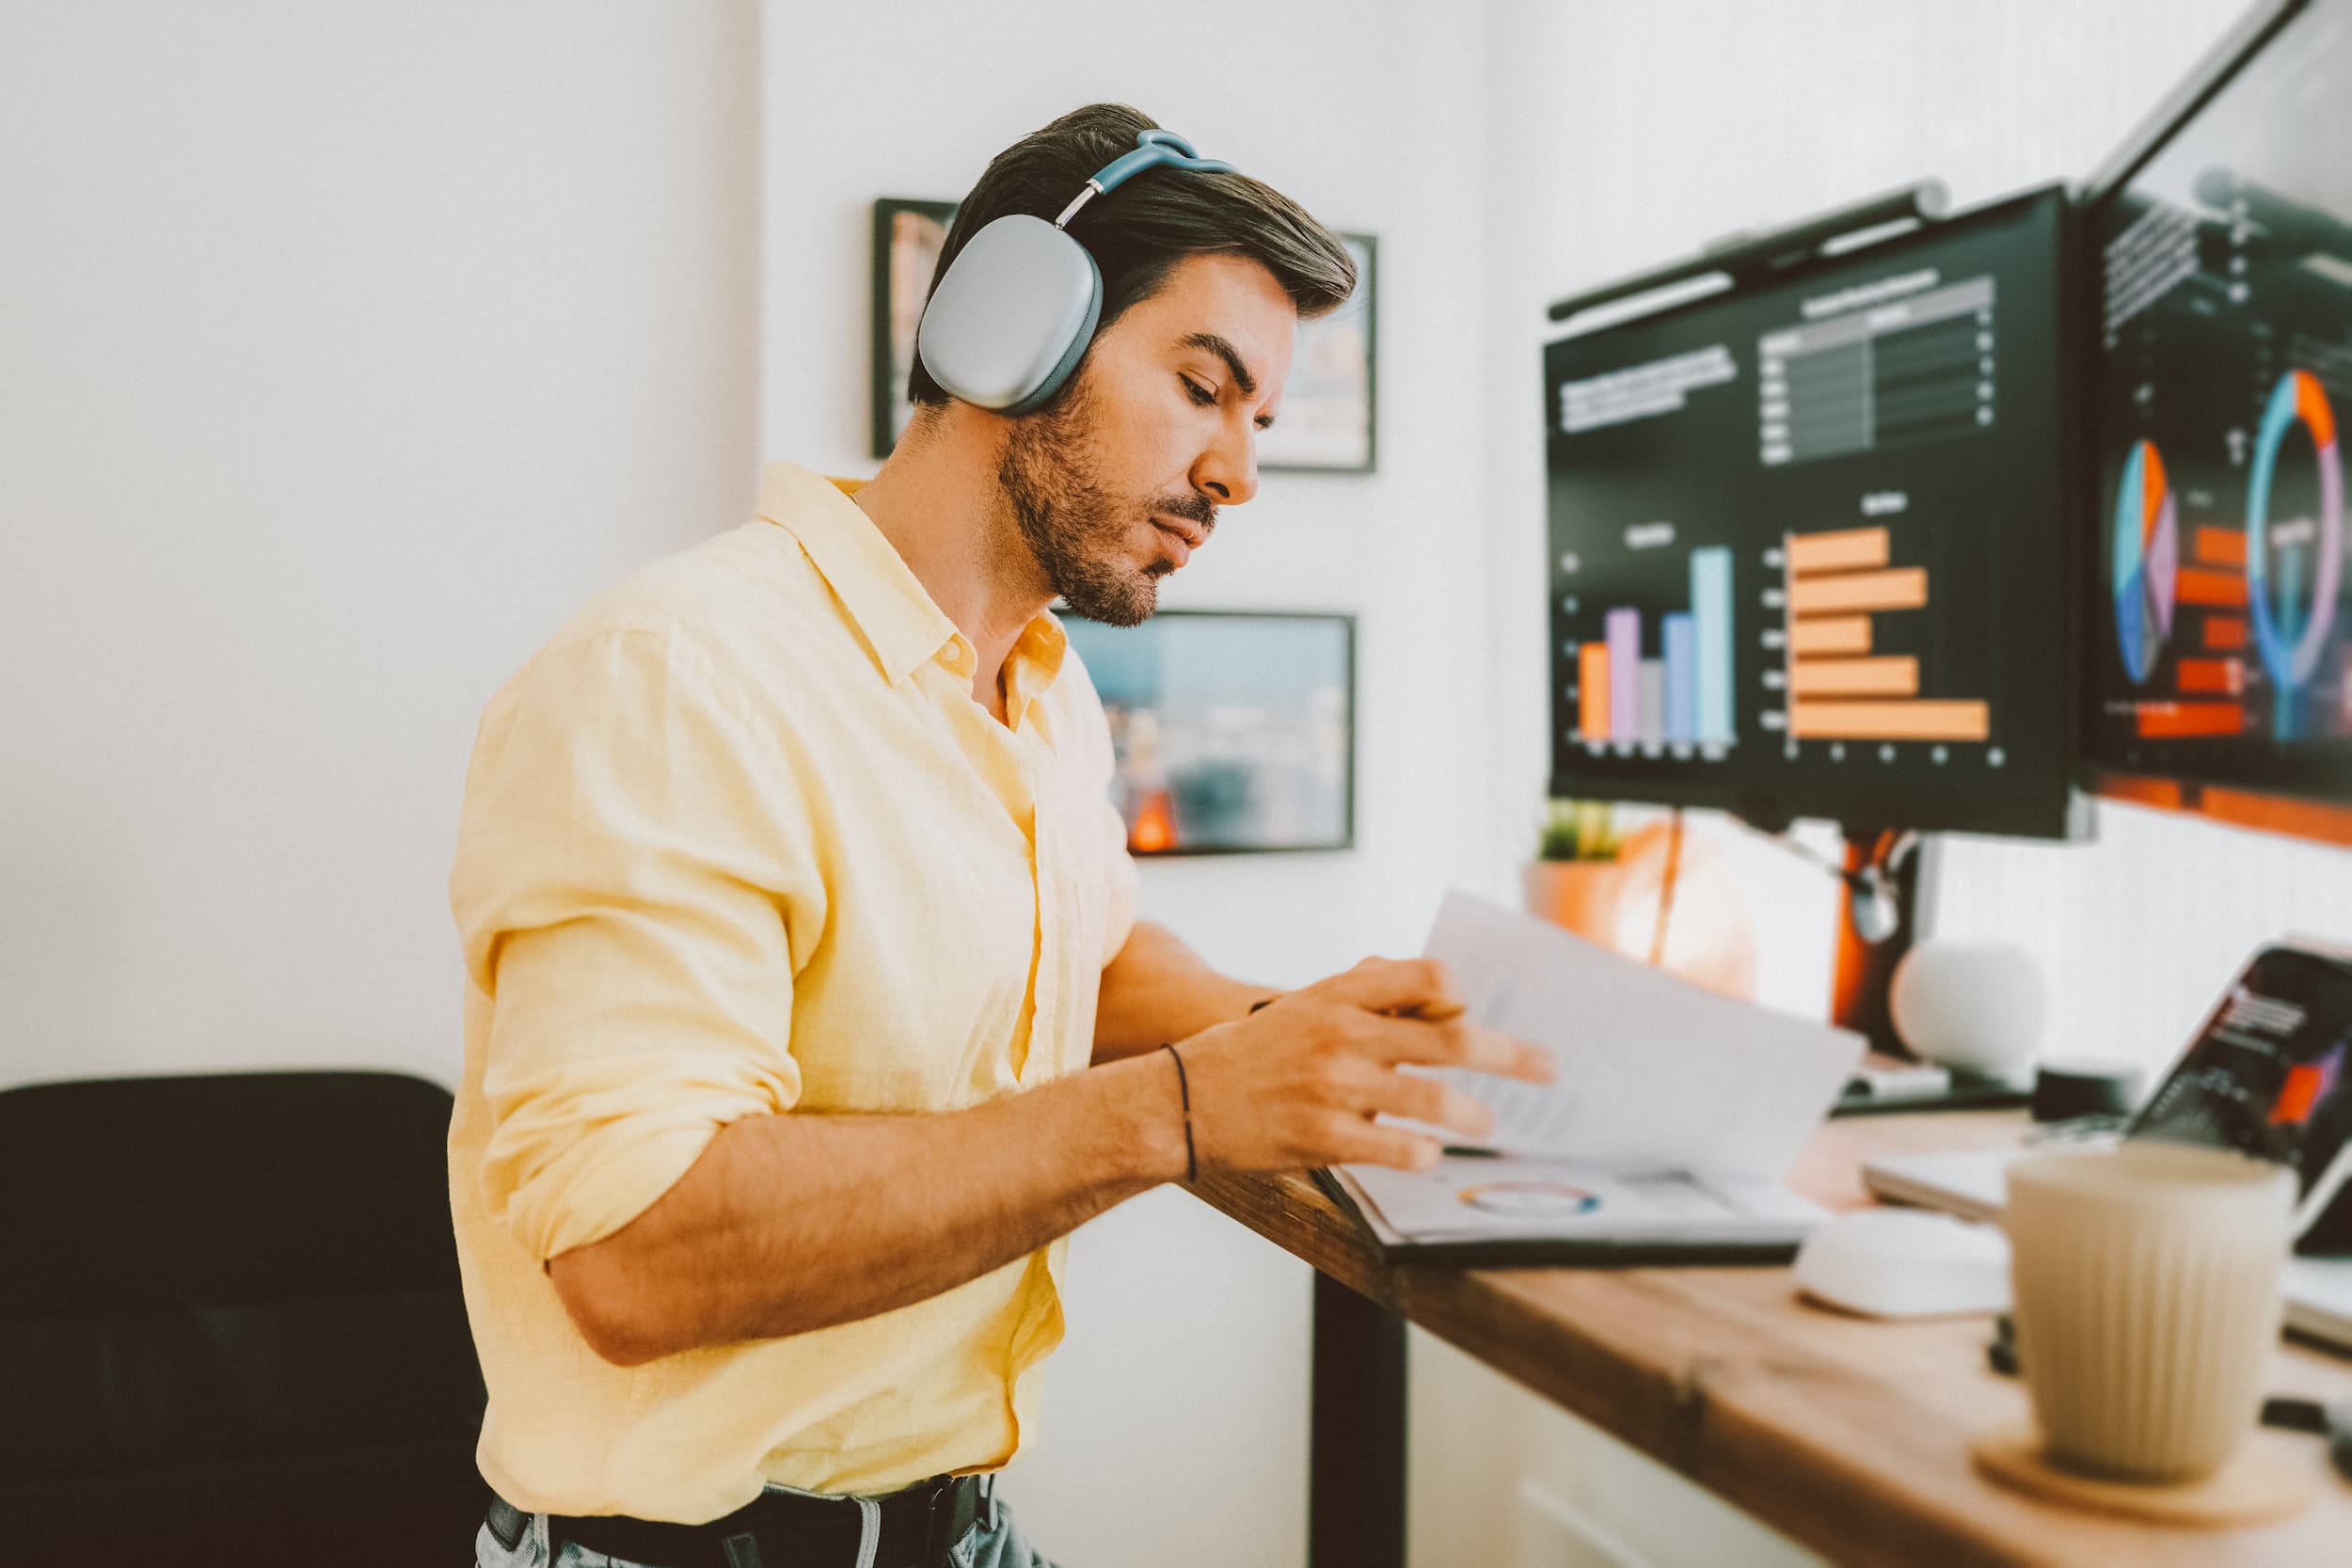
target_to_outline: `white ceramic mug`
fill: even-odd
[[[2009,1167],[2005,1227],[2011,1243],[2017,1351],[2051,1460],[2089,1473],[2145,1481],[2185,1480],[2210,1473],[2233,1456],[2256,1423],[2281,1318],[2280,1277],[2289,1244],[2294,1180],[2287,1168],[2226,1151],[2138,1140],[2111,1150],[2028,1154]]]

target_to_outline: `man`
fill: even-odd
[[[1534,1050],[1468,1027],[1434,965],[1375,961],[1281,997],[1213,973],[1168,931],[1133,919],[1134,874],[1105,793],[1113,765],[1101,705],[1046,606],[1131,625],[1152,612],[1157,588],[1256,487],[1254,435],[1276,417],[1296,322],[1343,300],[1354,272],[1338,240],[1286,198],[1242,174],[1156,166],[1089,203],[1067,228],[1101,269],[1102,317],[1066,389],[1017,417],[953,398],[918,368],[914,417],[894,457],[863,487],[779,464],[765,475],[758,519],[624,582],[545,647],[490,704],[470,768],[452,894],[469,968],[466,1070],[450,1143],[453,1201],[470,1316],[490,1393],[479,1463],[501,1499],[477,1544],[484,1565],[621,1561],[657,1568],[1025,1568],[1036,1561],[985,1479],[1013,1457],[1033,1407],[1038,1365],[1060,1338],[1061,1237],[1127,1196],[1205,1169],[1275,1170],[1348,1160],[1422,1164],[1436,1143],[1371,1119],[1385,1111],[1476,1132],[1483,1107],[1397,1065],[1452,1063],[1528,1076],[1545,1069]],[[993,217],[1051,217],[1152,123],[1124,107],[1072,113],[998,156],[962,204],[941,269]]]

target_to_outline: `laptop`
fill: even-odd
[[[2006,1205],[2006,1166],[2025,1152],[2055,1147],[2103,1148],[2126,1138],[2150,1138],[2228,1148],[2287,1164],[2297,1173],[2298,1197],[2293,1224],[2297,1242],[2285,1279],[2286,1323],[2297,1332],[2352,1353],[2352,956],[2315,945],[2273,945],[2258,951],[2219,1000],[2201,1032],[2141,1110],[2123,1126],[2046,1129],[2037,1144],[2015,1149],[1919,1152],[1886,1156],[1865,1163],[1864,1183],[1880,1196],[1990,1222]]]

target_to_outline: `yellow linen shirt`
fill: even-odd
[[[1026,627],[1006,665],[1007,721],[973,699],[974,650],[847,493],[855,486],[782,464],[767,470],[755,520],[639,573],[596,601],[525,665],[485,709],[469,772],[451,895],[467,968],[465,1067],[449,1143],[452,1203],[467,1304],[490,1397],[478,1462],[495,1489],[521,1510],[700,1522],[741,1507],[771,1482],[835,1493],[887,1491],[939,1472],[997,1467],[1012,1458],[1033,1405],[1037,1366],[1059,1340],[1061,1242],[925,1302],[819,1332],[695,1350],[627,1370],[597,1358],[566,1316],[542,1261],[617,1231],[668,1189],[730,1121],[799,1110],[914,1114],[968,1106],[1083,1068],[1089,1059],[1101,971],[1132,927],[1135,876],[1107,791],[1113,758],[1099,698],[1050,614]]]

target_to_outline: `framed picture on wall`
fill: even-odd
[[[915,339],[925,297],[956,210],[955,202],[882,198],[873,207],[872,379],[872,456],[886,459],[909,417],[908,376],[914,362]]]
[[[1113,792],[1135,854],[1155,856],[1347,848],[1353,847],[1354,618],[1342,614],[1169,610],[1133,627],[1113,627],[1064,612],[1062,625],[1102,695],[1118,761]]]
[[[1371,472],[1376,467],[1376,238],[1366,234],[1342,235],[1358,267],[1358,284],[1349,300],[1329,315],[1299,325],[1293,362],[1277,423],[1259,437],[1258,457],[1262,468]]]

